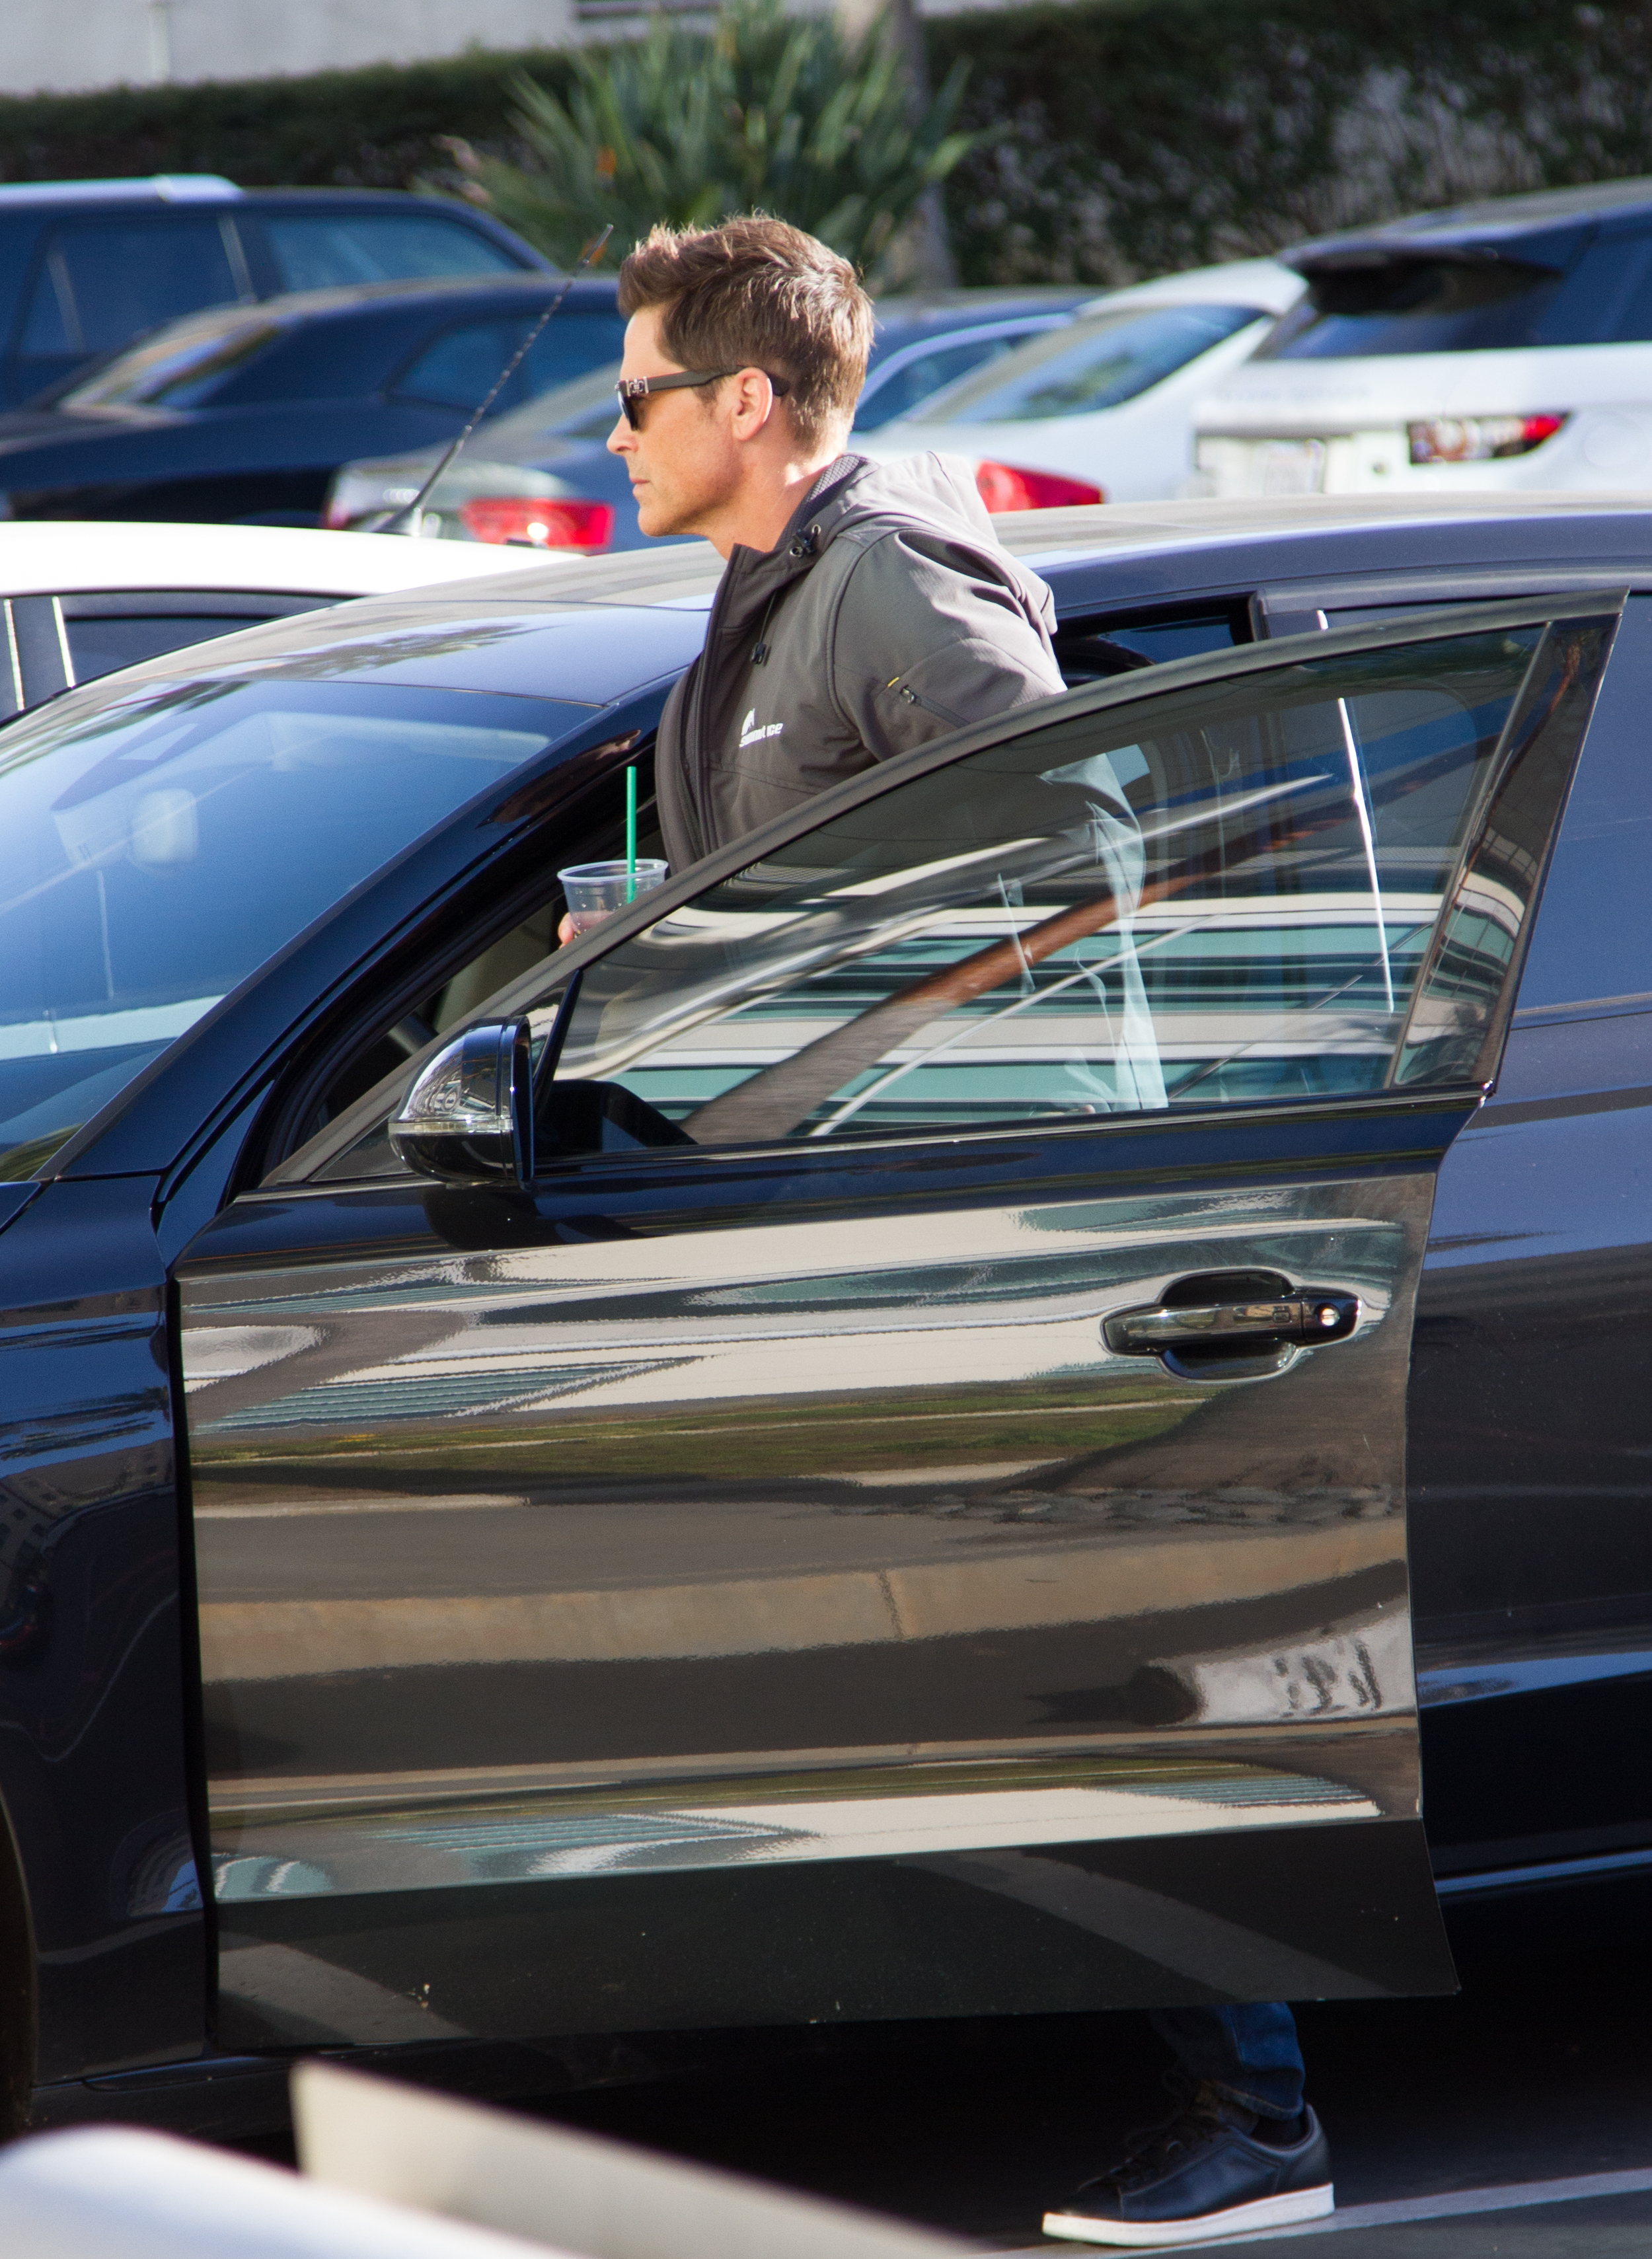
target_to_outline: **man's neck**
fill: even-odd
[[[812,488],[842,453],[842,445],[835,445],[817,460],[805,464],[787,463],[775,474],[754,479],[716,513],[715,520],[700,529],[726,562],[736,545],[766,553],[775,548]]]

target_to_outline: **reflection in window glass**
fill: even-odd
[[[172,326],[165,334],[134,347],[68,394],[61,404],[69,410],[82,411],[109,407],[161,405],[181,410],[203,403],[231,374],[244,367],[283,334],[281,324],[256,313],[235,321],[215,316],[198,324]]]
[[[0,738],[0,1179],[24,1177],[164,1047],[281,945],[400,850],[552,741],[587,710],[519,699],[347,684],[271,681],[175,683],[120,698],[92,688],[12,724]]]
[[[1385,1085],[1415,985],[1542,631],[1533,628],[1280,668],[1043,728],[894,789],[717,887],[587,968],[558,1070],[558,1082],[615,1086],[698,1144],[936,1129],[1372,1092]],[[1476,910],[1491,923],[1478,944],[1464,927],[1452,946],[1504,963],[1520,917],[1492,891]],[[558,1000],[547,996],[533,1023],[548,1034]]]
[[[1136,396],[1261,317],[1256,310],[1231,306],[1173,306],[1115,312],[1063,327],[1023,344],[1015,354],[949,387],[925,407],[925,422],[965,424],[1045,419],[1097,412]]]
[[[282,291],[296,292],[352,284],[431,277],[515,274],[523,270],[504,249],[470,227],[437,213],[360,213],[265,216],[262,223]]]

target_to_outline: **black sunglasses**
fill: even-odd
[[[640,416],[641,402],[651,394],[681,388],[694,388],[715,382],[739,372],[741,365],[713,371],[689,371],[662,376],[621,379],[616,387],[621,410],[630,428],[636,431],[641,428]],[[791,389],[788,380],[770,374],[769,380],[776,397],[786,397]]]

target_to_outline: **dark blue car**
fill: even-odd
[[[121,2116],[224,2133],[278,2124],[292,2056],[321,2048],[471,2091],[545,2092],[686,2029],[1449,1989],[1443,1905],[1619,1886],[1652,1864],[1647,1768],[1648,1482],[1640,1379],[1651,1350],[1640,1204],[1648,1054],[1652,516],[1639,507],[1349,502],[1055,512],[1002,524],[1056,590],[1068,692],[856,778],[554,949],[567,866],[624,852],[627,773],[652,852],[652,738],[667,687],[700,644],[716,562],[688,546],[280,622],[75,691],[0,732],[0,2046],[11,2125]]]
[[[365,446],[447,441],[471,417],[553,297],[567,288],[566,300],[499,398],[502,410],[615,359],[623,331],[613,280],[582,278],[569,286],[546,272],[357,284],[195,315],[157,331],[45,403],[0,417],[0,497],[10,517],[316,524],[337,464]]]
[[[547,262],[519,237],[488,215],[456,202],[381,190],[243,189],[217,175],[170,175],[143,179],[11,183],[0,187],[0,408],[21,404],[157,327],[212,306],[254,303],[280,295],[367,281],[548,271]]]

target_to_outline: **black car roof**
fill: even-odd
[[[1589,496],[1541,499],[1487,494],[1457,498],[1334,497],[1091,507],[1002,517],[996,523],[1006,546],[1052,581],[1064,615],[1118,604],[1171,607],[1278,584],[1463,572],[1478,589],[1501,574],[1514,589],[1532,585],[1652,584],[1652,497],[1616,502]],[[352,680],[381,673],[438,687],[498,688],[603,701],[622,698],[691,657],[723,564],[709,544],[692,542],[583,560],[549,559],[544,568],[353,602],[148,661],[122,680],[234,676],[245,663],[266,675],[289,662],[306,673],[324,673],[328,650],[352,648]],[[694,616],[690,630],[662,619],[659,649],[637,635],[636,613],[648,610]],[[570,614],[587,622],[583,643],[567,641]],[[630,614],[630,625],[598,621],[611,610]],[[577,654],[577,683],[562,677],[570,654]],[[487,636],[456,633],[488,622]],[[381,670],[371,652],[382,643]]]

